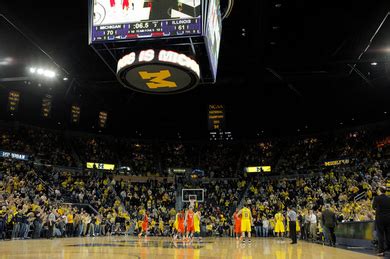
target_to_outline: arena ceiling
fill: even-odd
[[[217,83],[213,85],[203,85],[192,91],[183,94],[168,96],[145,95],[123,88],[88,44],[88,1],[66,1],[49,3],[42,1],[3,1],[0,5],[0,38],[0,115],[2,119],[14,119],[40,125],[81,130],[97,131],[97,113],[103,110],[109,113],[107,133],[136,137],[136,132],[142,132],[145,137],[169,136],[174,138],[179,131],[183,137],[207,136],[207,104],[226,104],[227,129],[237,137],[254,137],[260,132],[265,136],[273,136],[301,134],[349,126],[386,119],[390,114],[390,17],[386,17],[390,9],[389,1],[338,1],[267,0],[263,1],[236,1],[230,17],[223,22],[222,45]],[[24,79],[28,75],[27,68],[33,64],[52,65],[62,74],[60,80],[49,82]],[[19,89],[22,93],[19,112],[16,118],[10,118],[6,110],[7,96],[9,89]],[[40,119],[40,108],[42,96],[48,93],[52,94],[54,99],[52,119],[47,120]],[[81,105],[81,124],[76,127],[70,125],[70,106],[73,102]]]

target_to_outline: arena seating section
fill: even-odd
[[[177,183],[172,175],[168,175],[168,168],[202,168],[206,173],[206,180],[196,187],[206,189],[206,200],[196,205],[202,212],[202,228],[208,235],[232,235],[232,211],[245,200],[249,202],[255,219],[269,219],[271,224],[274,214],[290,205],[296,205],[303,216],[310,208],[320,215],[323,205],[328,202],[337,213],[340,221],[357,221],[372,220],[374,216],[371,206],[371,202],[378,186],[383,184],[388,173],[390,156],[389,125],[370,125],[359,128],[319,134],[281,139],[253,140],[223,142],[175,141],[152,141],[114,138],[110,136],[92,135],[69,132],[62,132],[23,125],[5,125],[0,126],[0,150],[19,152],[30,155],[30,162],[0,158],[0,215],[6,226],[1,237],[24,238],[48,237],[48,215],[53,212],[56,217],[55,230],[56,236],[91,236],[123,233],[132,234],[137,233],[144,210],[148,210],[151,216],[151,235],[170,235],[176,211]],[[110,172],[84,168],[86,162],[103,162],[131,168],[125,175],[116,171]],[[273,172],[261,174],[249,174],[244,172],[244,166],[270,165]],[[349,163],[335,166],[324,166],[325,161],[348,159]],[[69,224],[68,214],[74,215],[73,224]],[[318,232],[322,231],[319,223]]]

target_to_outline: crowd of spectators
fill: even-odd
[[[323,229],[321,225],[321,214],[326,204],[330,205],[331,209],[337,216],[339,222],[352,221],[362,221],[373,220],[375,216],[372,206],[372,201],[379,186],[384,185],[386,176],[389,172],[389,152],[386,145],[371,145],[364,132],[353,132],[344,137],[344,142],[339,139],[335,141],[335,146],[331,148],[331,154],[326,154],[323,161],[342,159],[346,159],[341,163],[330,166],[320,165],[315,172],[309,168],[304,176],[299,175],[258,179],[251,182],[247,198],[251,205],[251,209],[258,226],[262,227],[262,221],[267,220],[267,234],[272,234],[275,226],[275,214],[281,212],[286,214],[286,207],[295,207],[299,215],[299,223],[303,238],[322,239]],[[285,223],[286,229],[289,224]]]
[[[133,184],[129,181],[106,176],[90,171],[75,172],[67,171],[57,171],[35,167],[32,163],[5,159],[0,162],[0,233],[2,237],[8,236],[14,238],[26,238],[78,236],[94,236],[121,233],[137,233],[146,209],[149,213],[151,219],[150,232],[153,235],[167,235],[171,219],[175,217],[174,203],[175,191],[173,183],[153,181]],[[82,208],[76,207],[78,203],[91,205],[92,207]],[[69,206],[70,201],[74,206]]]
[[[79,157],[82,164],[84,164],[87,162],[97,162],[114,163],[118,163],[119,161],[115,148],[117,143],[117,140],[113,138],[107,138],[95,136],[72,136],[72,143],[76,152]]]
[[[160,153],[154,150],[154,146],[150,143],[143,143],[128,141],[124,140],[119,143],[119,148],[118,153],[121,158],[120,164],[123,166],[129,167],[129,174],[134,175],[146,175],[148,176],[153,175],[160,176],[164,174],[161,169],[159,165],[159,157]]]
[[[211,142],[202,146],[200,156],[200,167],[206,171],[211,178],[227,178],[232,176],[236,177],[238,170],[241,172],[243,171],[238,168],[238,163],[240,158],[241,150],[241,145],[234,143],[230,144],[222,143],[213,143]]]
[[[63,133],[54,131],[45,130],[45,129],[23,126],[13,127],[15,128],[1,127],[0,130],[0,149],[7,151],[11,151],[23,153],[30,155],[34,159],[42,163],[72,167],[76,166],[76,160],[72,155],[71,148],[68,143],[67,138]]]
[[[280,146],[278,142],[267,141],[263,141],[265,142],[251,143],[247,144],[245,148],[245,152],[243,156],[243,162],[244,164],[249,166],[264,165],[274,165],[275,163],[274,159],[275,159],[280,151]]]
[[[160,149],[162,168],[191,168],[199,166],[200,155],[199,150],[200,149],[199,145],[194,145],[193,143],[187,144],[189,143],[166,143],[161,145]]]
[[[320,219],[324,204],[329,204],[338,217],[338,221],[357,221],[372,220],[374,216],[371,203],[378,186],[384,183],[384,176],[389,172],[390,142],[386,134],[375,134],[365,129],[355,130],[333,136],[311,136],[292,141],[269,141],[244,143],[150,143],[100,136],[77,136],[41,129],[20,126],[15,129],[0,128],[0,149],[28,154],[33,158],[30,162],[0,158],[0,234],[14,238],[66,236],[94,236],[120,233],[135,234],[139,231],[145,211],[149,212],[151,235],[170,235],[174,224],[180,188],[201,188],[205,190],[204,202],[197,203],[196,208],[202,211],[202,227],[204,234],[225,236],[233,234],[232,213],[244,197],[249,203],[254,219],[254,232],[258,235],[273,235],[274,217],[277,212],[285,213],[287,205],[297,208],[303,237],[318,237],[321,233]],[[179,184],[174,177],[167,177],[166,168],[202,168],[206,173],[205,179]],[[87,162],[113,163],[119,166],[128,168],[126,175],[94,169],[79,168]],[[271,165],[274,177],[261,174],[244,174],[243,166]],[[343,159],[348,162],[325,167],[324,161]],[[312,222],[316,227],[308,227]]]
[[[297,171],[307,170],[313,167],[317,167],[320,159],[321,154],[327,150],[325,144],[326,141],[320,138],[316,137],[307,137],[309,138],[300,139],[291,144],[289,148],[285,151],[283,155],[279,160],[277,166],[277,170],[282,174],[290,174]]]

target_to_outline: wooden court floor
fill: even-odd
[[[203,258],[244,258],[248,259],[257,258],[294,259],[326,259],[331,258],[336,259],[375,258],[377,257],[337,248],[333,248],[316,244],[300,242],[296,245],[291,245],[290,240],[280,241],[275,239],[267,238],[253,239],[251,244],[244,244],[236,242],[234,239],[224,238],[212,238],[204,239],[202,243],[184,244],[181,242],[173,242],[168,238],[149,238],[148,240],[122,236],[118,237],[114,236],[112,237],[100,237],[78,238],[43,240],[28,240],[0,241],[0,259],[11,258],[62,258],[67,259],[82,258],[109,259],[113,258],[117,259],[124,258],[157,258],[161,259],[166,258],[192,259]]]

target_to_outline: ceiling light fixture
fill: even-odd
[[[56,77],[56,75],[55,71],[47,69],[40,68],[30,67],[29,71],[31,74],[35,74],[48,78],[52,78]]]

